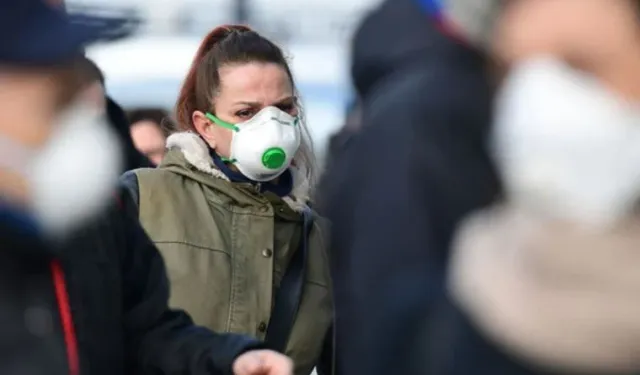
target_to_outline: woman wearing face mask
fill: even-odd
[[[477,214],[459,229],[450,274],[450,288],[454,299],[485,335],[514,357],[555,373],[576,373],[618,374],[637,373],[640,369],[640,306],[639,302],[640,222],[637,211],[640,192],[640,1],[578,0],[526,0],[513,3],[503,15],[496,44],[497,55],[511,68],[498,96],[492,142],[495,157],[505,185],[505,200],[501,206]]]
[[[122,177],[138,204],[138,218],[163,255],[169,271],[172,289],[171,304],[188,311],[196,322],[216,330],[247,333],[265,341],[269,347],[285,352],[295,360],[295,374],[309,374],[328,350],[324,346],[332,321],[332,302],[324,238],[319,219],[308,209],[309,190],[315,178],[314,157],[290,69],[280,48],[254,31],[242,26],[224,26],[215,29],[204,38],[184,83],[176,106],[177,129],[167,140],[168,152],[159,168],[135,170]]]

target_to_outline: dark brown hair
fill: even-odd
[[[130,125],[133,125],[138,122],[143,121],[150,121],[156,124],[165,136],[169,136],[168,135],[171,122],[170,121],[168,112],[163,109],[159,108],[139,108],[132,110],[127,113],[128,120]]]
[[[212,110],[212,103],[219,90],[220,84],[219,68],[228,65],[256,62],[271,63],[279,65],[284,69],[291,80],[292,86],[295,87],[292,76],[283,51],[271,41],[246,26],[238,25],[224,25],[214,29],[203,40],[195,56],[190,69],[183,83],[176,105],[175,111],[178,130],[195,130],[192,121],[192,113],[197,110],[205,112]]]
[[[84,57],[79,58],[76,64],[78,71],[79,77],[83,85],[87,86],[95,82],[99,82],[100,84],[104,86],[105,82],[104,74],[98,66],[90,58]]]
[[[128,119],[131,124],[141,121],[151,121],[160,125],[168,115],[167,111],[163,109],[159,108],[137,108],[128,112]]]
[[[86,85],[84,81],[84,76],[78,66],[83,63],[79,59],[75,59],[71,63],[52,68],[52,77],[58,89],[56,107],[61,110],[65,108],[73,102],[81,91]]]

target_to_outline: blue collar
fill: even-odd
[[[259,182],[249,179],[241,173],[233,170],[212,150],[210,153],[216,167],[227,177],[233,182],[240,183],[250,183],[259,186],[261,193],[270,192],[280,197],[285,197],[292,193],[293,187],[293,176],[290,170],[288,169],[278,177],[278,183],[268,182]]]

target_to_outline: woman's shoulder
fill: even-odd
[[[124,173],[119,180],[120,183],[128,186],[135,186],[139,187],[142,185],[152,184],[154,185],[160,182],[166,184],[180,176],[168,169],[160,167],[154,168],[143,168],[131,170]]]
[[[138,169],[130,170],[120,176],[118,183],[119,190],[122,190],[132,199],[135,206],[139,206],[140,192],[141,187],[152,186],[159,186],[158,184],[165,186],[174,174],[169,171],[162,168],[142,168]]]

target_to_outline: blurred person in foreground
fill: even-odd
[[[640,221],[638,207],[640,196],[640,0],[540,0],[513,2],[501,16],[493,46],[496,56],[508,72],[496,99],[495,121],[490,143],[505,187],[505,198],[500,204],[475,214],[461,225],[456,238],[449,276],[451,296],[479,330],[508,354],[547,373],[561,374],[636,374],[640,372]]]
[[[637,111],[639,39],[637,1],[579,0],[462,1],[454,0],[413,2],[399,0],[387,2],[363,22],[355,41],[354,79],[364,99],[364,128],[329,175],[335,185],[327,211],[333,222],[332,257],[335,287],[338,363],[348,374],[534,374],[637,373],[638,356],[637,253],[640,230],[635,220],[626,218],[638,191],[638,115]],[[505,207],[463,223],[470,213],[498,201],[502,190],[490,157],[494,152],[507,188]],[[502,73],[509,73],[499,98],[495,133],[490,132],[492,104]],[[561,151],[576,148],[572,158],[563,158]],[[378,155],[373,165],[370,153]]]
[[[82,46],[113,25],[109,22],[75,22],[62,10],[38,0],[3,1],[0,13],[0,33],[12,36],[0,42],[0,166],[0,372],[7,375],[42,374],[229,374],[291,374],[290,359],[271,351],[257,349],[263,346],[256,340],[241,335],[220,335],[194,325],[185,313],[167,307],[169,288],[162,258],[135,220],[124,213],[130,203],[123,193],[117,205],[112,194],[119,170],[119,143],[98,109],[80,94],[83,85],[75,65]]]
[[[142,108],[129,111],[128,116],[130,124],[130,134],[136,148],[152,162],[156,166],[161,163],[165,153],[166,136],[163,127],[163,122],[168,119],[168,114],[165,110],[154,108]]]
[[[94,104],[101,112],[105,112],[108,118],[108,122],[115,131],[119,138],[121,144],[124,157],[123,172],[138,168],[153,167],[152,162],[142,153],[137,148],[133,141],[129,131],[129,123],[125,113],[118,103],[105,94],[105,78],[100,68],[90,59],[85,56],[77,60],[77,69],[82,86],[80,95],[86,97],[89,102]]]
[[[469,374],[483,368],[485,356],[472,348],[477,347],[496,356],[496,373],[511,366],[509,359],[500,356],[496,348],[472,330],[447,296],[445,286],[449,250],[456,225],[468,213],[491,203],[500,193],[499,182],[485,143],[490,126],[493,86],[489,72],[491,57],[488,49],[492,21],[500,11],[499,1],[457,0],[432,1],[387,0],[365,18],[355,35],[352,47],[352,78],[361,100],[361,130],[342,151],[340,158],[325,175],[326,202],[321,209],[332,223],[331,257],[336,311],[336,343],[338,368],[348,374]],[[452,346],[460,334],[468,338],[459,346]]]
[[[323,374],[331,371],[331,328],[333,313],[329,272],[322,221],[309,207],[309,191],[317,171],[310,139],[291,72],[282,50],[270,40],[244,26],[228,25],[213,29],[203,40],[183,84],[176,106],[177,127],[167,140],[168,151],[161,165],[154,169],[141,169],[125,174],[122,179],[137,204],[136,215],[164,257],[172,286],[171,305],[184,309],[200,324],[215,330],[245,333],[265,341],[268,346],[291,356],[295,363],[295,375],[309,375],[316,365]]]

